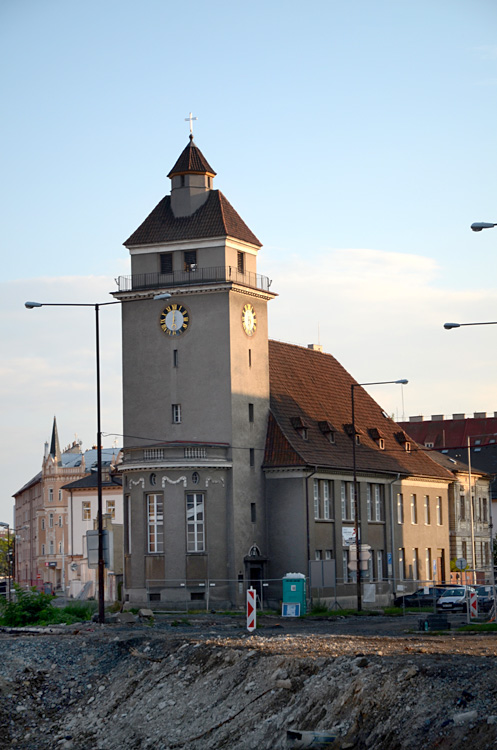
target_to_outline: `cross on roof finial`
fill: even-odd
[[[198,120],[198,118],[197,117],[193,117],[191,111],[188,118],[185,118],[185,121],[189,121],[190,125],[190,138],[193,139],[193,120]]]

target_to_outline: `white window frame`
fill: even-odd
[[[377,580],[380,581],[384,580],[384,550],[376,550],[376,566]]]
[[[49,543],[49,553],[50,555],[54,555],[55,554],[54,547],[54,542],[52,539]]]
[[[418,548],[413,548],[412,553],[412,574],[413,580],[418,581],[419,579],[419,557]]]
[[[400,526],[400,524],[404,524],[404,504],[403,493],[397,493],[397,522]]]
[[[172,420],[173,424],[177,424],[181,423],[182,419],[181,418],[181,404],[172,404]]]
[[[187,553],[194,553],[205,552],[205,493],[187,493],[186,498],[186,517],[187,539]]]
[[[346,481],[341,481],[341,516],[342,520],[347,520],[347,504],[346,485]]]
[[[442,498],[441,496],[437,496],[437,523],[438,527],[443,525],[443,513],[442,502]]]
[[[400,581],[406,580],[405,575],[406,571],[405,570],[405,552],[404,548],[398,548],[398,555],[399,577]]]
[[[53,488],[49,488],[48,492],[48,496],[49,502],[53,502]]]
[[[430,525],[431,523],[431,515],[430,500],[430,496],[425,494],[424,499],[424,507],[425,521],[425,525]]]
[[[417,496],[414,492],[411,495],[411,524],[416,525],[417,525],[418,521],[417,504]]]
[[[111,516],[112,519],[115,519],[115,513],[116,509],[115,504],[115,500],[107,500],[106,503],[106,514]]]
[[[85,521],[91,520],[91,501],[82,501],[82,520]]]
[[[147,521],[147,549],[149,554],[162,554],[164,550],[164,496],[160,493],[149,493],[146,497]]]
[[[383,520],[382,505],[381,486],[378,484],[373,485],[374,489],[374,513],[376,522],[380,522]]]
[[[428,581],[431,581],[433,576],[432,573],[433,573],[432,568],[432,555],[431,548],[426,548],[425,554],[426,572],[426,576]]]
[[[330,520],[331,516],[330,511],[330,490],[329,481],[325,480],[323,484],[323,516],[325,520]]]
[[[320,509],[319,486],[319,480],[315,478],[313,481],[313,485],[314,507],[314,519],[320,519]]]
[[[54,526],[54,515],[53,513],[49,513],[49,528],[53,528]]]
[[[372,485],[369,483],[367,483],[366,488],[367,513],[367,518],[368,522],[373,520],[372,511]]]

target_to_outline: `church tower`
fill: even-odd
[[[125,508],[125,597],[131,602],[161,602],[164,607],[203,600],[223,607],[242,604],[245,585],[256,585],[266,574],[267,546],[262,465],[269,409],[267,302],[275,296],[270,290],[270,281],[257,273],[257,256],[262,245],[221,192],[213,188],[215,173],[191,137],[169,174],[172,192],[163,199],[125,243],[131,255],[131,277],[121,277],[115,297],[122,302],[124,454],[122,467]]]

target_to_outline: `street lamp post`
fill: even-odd
[[[103,546],[103,504],[102,481],[102,447],[100,369],[100,336],[99,315],[100,307],[122,303],[119,299],[111,302],[99,303],[44,303],[29,301],[24,304],[26,308],[31,309],[46,306],[60,306],[93,307],[95,311],[95,324],[96,388],[97,424],[97,518],[98,540],[98,619],[99,623],[105,623],[104,582],[104,574],[105,564]],[[168,293],[154,295],[153,300],[164,300],[172,296]]]
[[[358,499],[357,478],[356,451],[355,401],[354,394],[354,388],[359,387],[389,384],[397,384],[404,385],[408,383],[408,379],[397,379],[399,380],[368,382],[369,383],[351,383],[351,405],[352,427],[352,439],[353,451],[352,455],[353,461],[353,489],[356,545],[356,576],[357,598],[357,610],[361,612],[362,606],[361,575],[360,559],[361,553],[361,536],[360,513],[360,503]]]

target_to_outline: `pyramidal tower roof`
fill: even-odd
[[[213,177],[217,174],[209,164],[198,147],[193,143],[193,136],[191,133],[189,143],[185,148],[169,173],[167,177],[171,178],[176,175],[187,174],[206,174]]]

